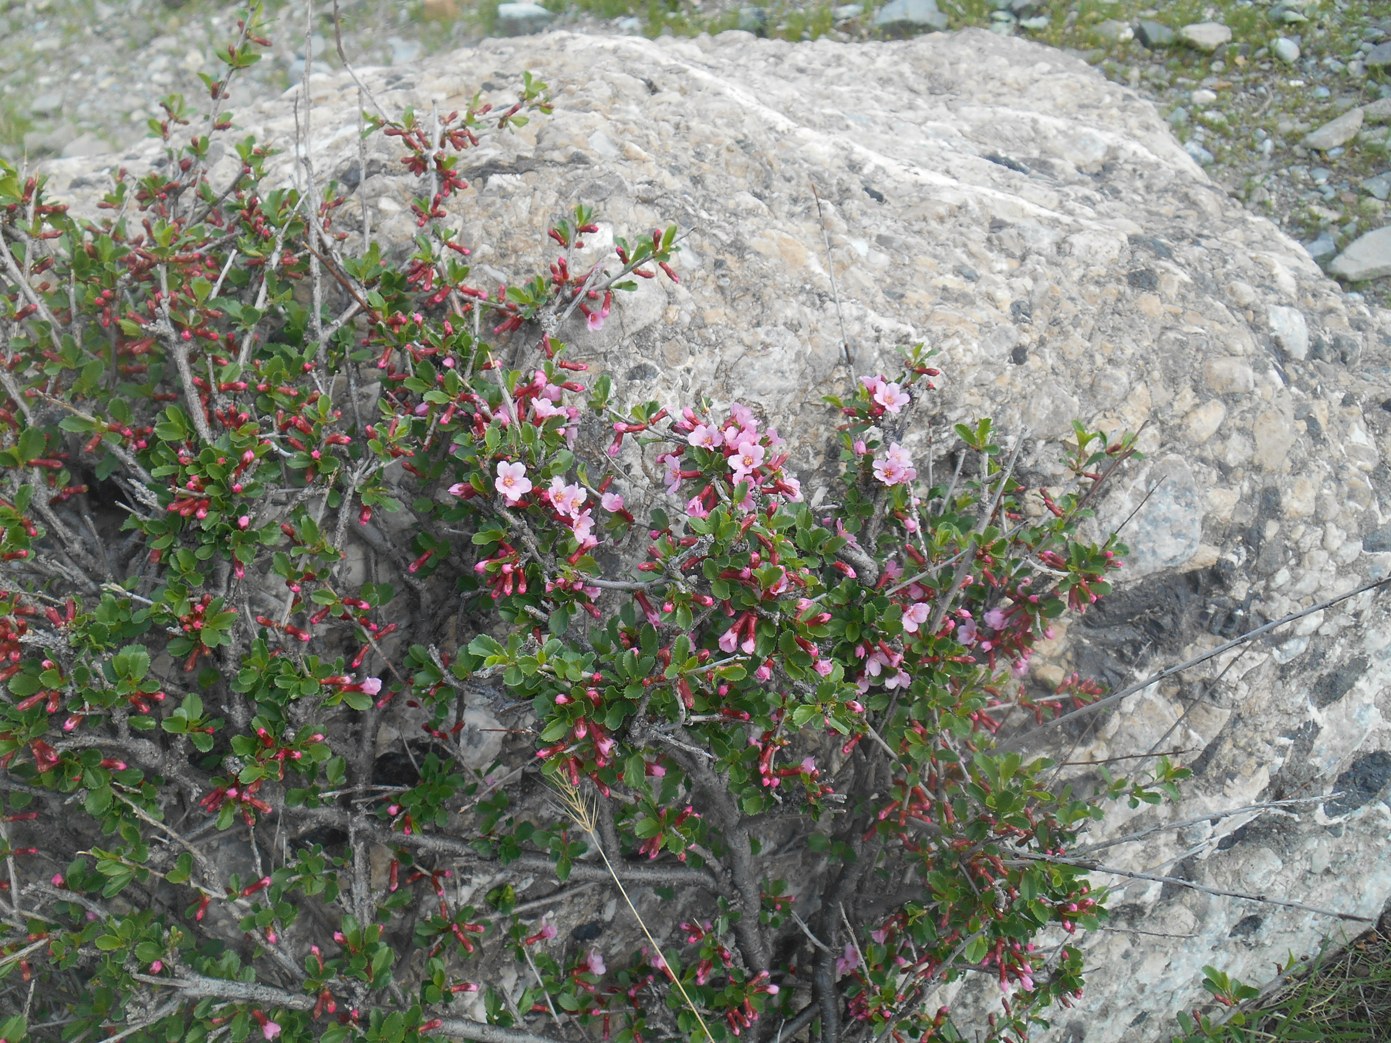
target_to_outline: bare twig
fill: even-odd
[[[333,15],[336,50],[344,68],[357,86],[361,95],[365,97],[373,106],[382,120],[388,123],[392,122],[391,118],[377,101],[375,97],[363,82],[347,58],[343,43],[339,0],[333,0]]]
[[[831,242],[825,222],[821,198],[813,180],[811,189],[816,206],[826,252],[827,270],[841,336],[842,359],[849,370],[854,371],[854,359],[846,330],[839,296],[835,278]]]
[[[1174,831],[1188,826],[1214,822],[1249,812],[1259,813],[1266,810],[1317,803],[1331,799],[1337,794],[1326,794],[1317,796],[1259,803],[1194,817],[1176,822],[1165,823],[1093,844],[1089,844],[1073,849],[1074,856],[1086,857],[1108,848],[1134,842],[1157,833]]]
[[[1098,863],[1092,860],[1019,852],[1004,863],[1017,865],[1029,862],[1043,862],[1072,866],[1092,872],[1104,873],[1132,880],[1168,884],[1220,897],[1227,897],[1269,905],[1306,911],[1354,922],[1375,923],[1377,918],[1347,913],[1295,901],[1212,887],[1172,876],[1127,870]]]
[[[995,748],[999,751],[1017,749],[1043,732],[1064,723],[1069,723],[1117,703],[1170,677],[1179,674],[1253,640],[1259,636],[1367,592],[1391,583],[1391,576],[1363,583],[1351,591],[1324,600],[1248,631],[1209,650],[1182,662],[1170,666],[1116,693],[1045,722],[1035,728],[1000,742]]]

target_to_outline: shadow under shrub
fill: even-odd
[[[1051,620],[1102,595],[1118,549],[1074,537],[1094,493],[1132,446],[1080,428],[1067,453],[1075,488],[1025,489],[987,421],[956,428],[957,448],[918,473],[907,421],[939,375],[920,348],[906,351],[903,372],[868,376],[827,406],[843,445],[833,493],[810,505],[777,429],[744,405],[630,403],[561,341],[600,327],[636,278],[676,279],[677,229],[644,232],[596,263],[580,259],[599,219],[581,204],[549,231],[557,250],[549,270],[499,290],[472,280],[466,247],[445,225],[479,138],[546,112],[545,86],[528,79],[513,100],[425,121],[409,113],[371,128],[399,140],[421,234],[401,264],[339,226],[361,201],[334,183],[300,192],[271,183],[266,145],[232,136],[220,102],[260,42],[246,25],[199,133],[176,98],[166,101],[166,163],[138,177],[120,173],[96,222],[77,221],[32,178],[0,164],[0,856],[0,1036],[60,1039],[781,1039],[959,1039],[958,1029],[1011,1038],[1083,988],[1082,960],[1070,937],[1103,916],[1103,900],[1066,852],[1100,808],[1058,785],[1050,762],[995,748],[995,739],[1095,697],[1082,680],[1040,696],[1021,677]],[[997,981],[1002,1000],[989,1025],[956,1026],[931,990],[971,974]],[[1108,779],[1105,797],[1155,802],[1183,773],[1164,761],[1143,781]],[[215,135],[237,151],[240,172],[215,184],[207,164]]]

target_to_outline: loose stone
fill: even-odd
[[[1331,262],[1328,268],[1330,273],[1351,282],[1365,281],[1382,278],[1391,275],[1391,225],[1364,234],[1355,240]]]
[[[1362,107],[1355,107],[1304,136],[1300,143],[1303,147],[1318,151],[1327,151],[1343,145],[1352,140],[1356,136],[1362,125],[1364,117]]]
[[[1231,41],[1232,35],[1231,29],[1225,25],[1217,22],[1203,22],[1184,26],[1179,31],[1179,37],[1191,47],[1209,53],[1216,51],[1219,47]]]

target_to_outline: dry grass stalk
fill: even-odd
[[[681,995],[684,1005],[696,1017],[707,1043],[714,1043],[714,1039],[699,1010],[690,997],[623,885],[600,841],[593,809],[584,795],[567,779],[557,778],[552,780],[560,796],[565,812],[580,829],[587,834],[638,925],[660,961],[662,969]]]

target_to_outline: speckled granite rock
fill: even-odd
[[[511,277],[546,259],[545,224],[579,200],[594,203],[615,228],[638,230],[673,219],[689,229],[678,286],[650,283],[598,335],[566,330],[583,355],[627,378],[628,393],[678,403],[700,393],[758,401],[814,462],[826,438],[817,396],[846,382],[832,271],[857,373],[888,366],[896,345],[919,338],[939,348],[946,379],[933,416],[917,414],[920,453],[930,424],[991,413],[1009,438],[1029,436],[1020,463],[1031,480],[1047,480],[1057,457],[1040,444],[1066,436],[1072,419],[1138,429],[1149,457],[1103,503],[1104,521],[1127,524],[1134,561],[1118,594],[1064,638],[1050,671],[1077,664],[1122,685],[1238,631],[1388,572],[1391,429],[1391,318],[1342,297],[1297,245],[1229,200],[1188,157],[1150,105],[1061,54],[979,31],[882,45],[786,44],[735,34],[689,42],[547,36],[502,42],[409,69],[365,74],[387,110],[459,107],[479,85],[501,92],[528,68],[557,88],[556,113],[510,138],[493,138],[463,161],[477,192],[461,210],[478,267]],[[1387,599],[1364,594],[1121,704],[1066,759],[1084,761],[1153,750],[1182,750],[1198,771],[1184,806],[1137,812],[1127,829],[1193,818],[1260,801],[1344,791],[1343,799],[1195,824],[1106,852],[1111,863],[1375,917],[1391,890],[1385,764],[1391,764],[1391,622]],[[1339,926],[1327,917],[1146,884],[1123,892],[1112,930],[1091,940],[1094,980],[1086,999],[1039,1038],[1101,1041],[1167,1038],[1173,1012],[1197,1001],[1203,963],[1258,981],[1288,952],[1310,950]],[[343,77],[314,79],[314,164],[323,177],[357,170],[356,93]],[[414,230],[391,145],[373,140],[361,189],[378,233],[405,244]],[[54,163],[55,186],[93,196],[99,164],[89,158]],[[242,116],[288,143],[294,125],[289,94]]]

